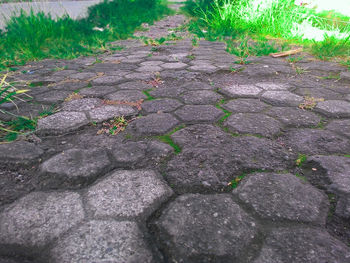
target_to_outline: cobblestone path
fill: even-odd
[[[114,44],[125,46],[123,50],[95,57],[85,57],[73,60],[48,60],[32,63],[11,76],[13,80],[31,82],[32,103],[19,104],[20,114],[34,115],[53,104],[59,105],[58,112],[39,120],[37,132],[25,140],[0,145],[1,180],[0,185],[0,262],[111,263],[181,262],[324,263],[350,263],[350,231],[350,72],[335,63],[317,61],[309,56],[292,65],[285,59],[254,56],[246,66],[233,63],[237,58],[225,52],[225,43],[201,41],[194,47],[189,37],[160,46],[146,46],[139,40],[120,41]],[[168,30],[184,24],[184,16],[176,15],[159,22],[143,35],[156,37],[169,34]],[[110,120],[121,115],[129,122],[125,130],[113,135],[101,133]],[[302,161],[300,154],[307,155],[307,161],[297,167],[296,160]],[[305,72],[297,74],[295,67],[303,68]],[[9,105],[5,105],[7,110],[17,112]],[[311,109],[300,109],[299,104]]]

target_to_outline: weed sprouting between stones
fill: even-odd
[[[156,98],[152,96],[149,92],[153,90],[154,89],[148,89],[143,91],[142,91],[147,97],[146,101],[147,100],[150,101],[151,100],[155,100]]]
[[[307,156],[304,154],[299,154],[297,160],[296,158],[295,164],[299,167],[301,167],[307,160]]]
[[[180,130],[186,127],[184,126],[186,125],[180,125],[167,134],[159,136],[156,136],[156,138],[165,143],[166,143],[172,147],[173,147],[175,154],[179,154],[182,150],[181,147],[172,140],[171,135]]]

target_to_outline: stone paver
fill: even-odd
[[[231,112],[238,113],[246,113],[244,112],[251,113],[257,113],[261,112],[266,109],[269,105],[257,99],[236,99],[228,102],[222,105],[222,107]]]
[[[316,126],[320,123],[321,119],[321,117],[316,114],[312,112],[295,108],[289,107],[273,107],[267,111],[266,110],[266,114],[277,119],[283,123],[284,125],[292,127],[311,127]]]
[[[182,106],[182,103],[176,100],[172,99],[158,99],[156,100],[146,101],[142,103],[142,108],[145,112],[149,113],[166,112],[171,112]]]
[[[206,90],[197,91],[193,90],[194,91],[188,91],[184,93],[180,96],[185,103],[188,104],[214,104],[224,98],[220,95],[212,91]]]
[[[127,105],[103,105],[105,106],[98,107],[90,111],[89,110],[89,115],[92,121],[99,122],[106,121],[106,120],[124,116],[124,117],[136,115],[137,114],[137,110],[131,106]]]
[[[232,98],[239,98],[237,97],[244,98],[256,98],[262,91],[262,89],[256,86],[252,85],[232,85],[234,86],[230,86],[222,88],[219,92]]]
[[[101,181],[89,188],[86,194],[87,209],[94,218],[127,218],[144,217],[148,216],[153,212],[165,201],[172,195],[172,191],[160,178],[153,170],[140,170],[130,171],[122,170],[115,172]]]
[[[110,169],[112,165],[106,152],[102,149],[70,149],[54,156],[43,163],[40,168],[40,185],[44,188],[79,188],[87,185],[95,180],[98,176],[103,174]]]
[[[17,164],[22,165],[29,164],[38,160],[38,159],[44,152],[40,147],[35,145],[35,144],[24,141],[17,141],[19,142],[15,142],[8,144],[0,144],[0,163],[3,164],[12,165]]]
[[[114,93],[112,93],[106,96],[106,98],[110,100],[123,101],[127,101],[131,102],[133,101],[137,101],[141,99],[145,99],[147,98],[145,94],[138,90],[122,90]]]
[[[191,123],[210,122],[214,122],[224,115],[224,113],[220,110],[214,106],[210,105],[187,105],[175,111],[175,115],[179,117],[181,120],[187,123]]]
[[[326,127],[327,130],[330,130],[337,133],[348,137],[349,139],[350,137],[350,121],[349,119],[345,119],[343,120],[334,120],[328,123],[328,124]]]
[[[303,98],[290,92],[286,91],[266,91],[261,95],[262,100],[272,105],[277,106],[297,106],[301,103],[303,102]]]
[[[318,102],[317,106],[316,106],[315,110],[329,117],[350,117],[350,102],[348,102],[340,100],[327,100],[329,101]]]
[[[166,209],[156,224],[158,229],[161,241],[169,254],[168,257],[173,259],[177,262],[215,262],[215,259],[220,259],[221,262],[239,261],[239,257],[243,254],[246,248],[252,244],[257,236],[259,231],[257,222],[245,212],[226,194],[220,195],[201,195],[188,194],[179,197],[172,203]]]

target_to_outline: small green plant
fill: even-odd
[[[229,186],[234,189],[237,188],[237,187],[244,177],[248,175],[247,173],[243,173],[242,175],[236,177],[228,183],[228,187]]]
[[[147,97],[146,101],[147,100],[155,100],[156,98],[152,96],[149,92],[153,90],[154,89],[147,89],[149,90],[144,90],[143,92]]]
[[[193,37],[191,41],[192,42],[192,46],[196,47],[197,45],[198,47],[198,38],[197,37]]]
[[[299,62],[302,60],[303,60],[304,57],[302,56],[297,57],[293,57],[289,56],[286,60],[288,60],[286,61],[292,64]]]
[[[301,109],[306,110],[313,110],[316,106],[318,102],[321,102],[325,100],[322,98],[316,98],[308,96],[306,96],[305,95],[304,100],[298,107]]]
[[[327,80],[332,79],[339,80],[340,78],[340,73],[337,74],[329,73],[329,75],[324,77],[320,77],[320,79]]]
[[[124,116],[120,116],[122,117],[116,117],[109,121],[102,124],[103,127],[99,130],[97,132],[98,135],[103,134],[116,135],[125,130],[125,129],[130,121],[131,122],[133,119],[129,120],[125,119]]]
[[[296,172],[295,176],[306,182],[307,180],[307,178],[306,177],[301,175],[297,173]]]
[[[171,135],[183,128],[186,126],[184,125],[180,125],[167,134],[166,135],[156,136],[156,138],[165,143],[169,144],[174,150],[175,154],[179,154],[182,150],[180,146],[178,145],[172,140]]]
[[[313,41],[313,43],[311,46],[311,53],[320,59],[324,60],[328,60],[333,57],[342,56],[350,56],[350,35],[346,39],[340,40],[336,38],[333,36],[330,37],[326,35],[325,39],[324,40],[319,42]]]
[[[297,160],[296,159],[295,164],[299,167],[301,167],[303,164],[304,163],[307,161],[307,156],[304,154],[299,154]]]
[[[307,70],[301,67],[295,66],[294,68],[296,73],[299,75],[303,74],[307,72]]]
[[[194,60],[195,58],[195,56],[191,54],[191,55],[186,56],[186,58],[191,59],[189,60]]]

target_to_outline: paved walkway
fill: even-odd
[[[237,58],[226,53],[224,43],[201,41],[198,46],[193,46],[190,37],[160,46],[145,46],[138,39],[114,43],[126,47],[121,51],[96,58],[86,57],[73,60],[45,60],[25,66],[12,76],[13,80],[32,82],[33,102],[19,105],[21,114],[36,114],[54,104],[59,105],[59,111],[39,120],[37,132],[25,140],[0,145],[1,178],[0,239],[0,262],[53,262],[57,263],[94,262],[201,262],[304,263],[350,263],[349,235],[350,203],[350,158],[344,157],[350,153],[350,75],[346,68],[333,63],[316,61],[308,56],[293,65],[286,60],[267,57],[253,57],[246,66],[233,63]],[[185,17],[177,15],[158,22],[146,35],[159,36],[181,25]],[[109,134],[109,120],[123,115],[130,124],[116,135]],[[300,167],[295,164],[301,153],[307,155],[307,161]]]

